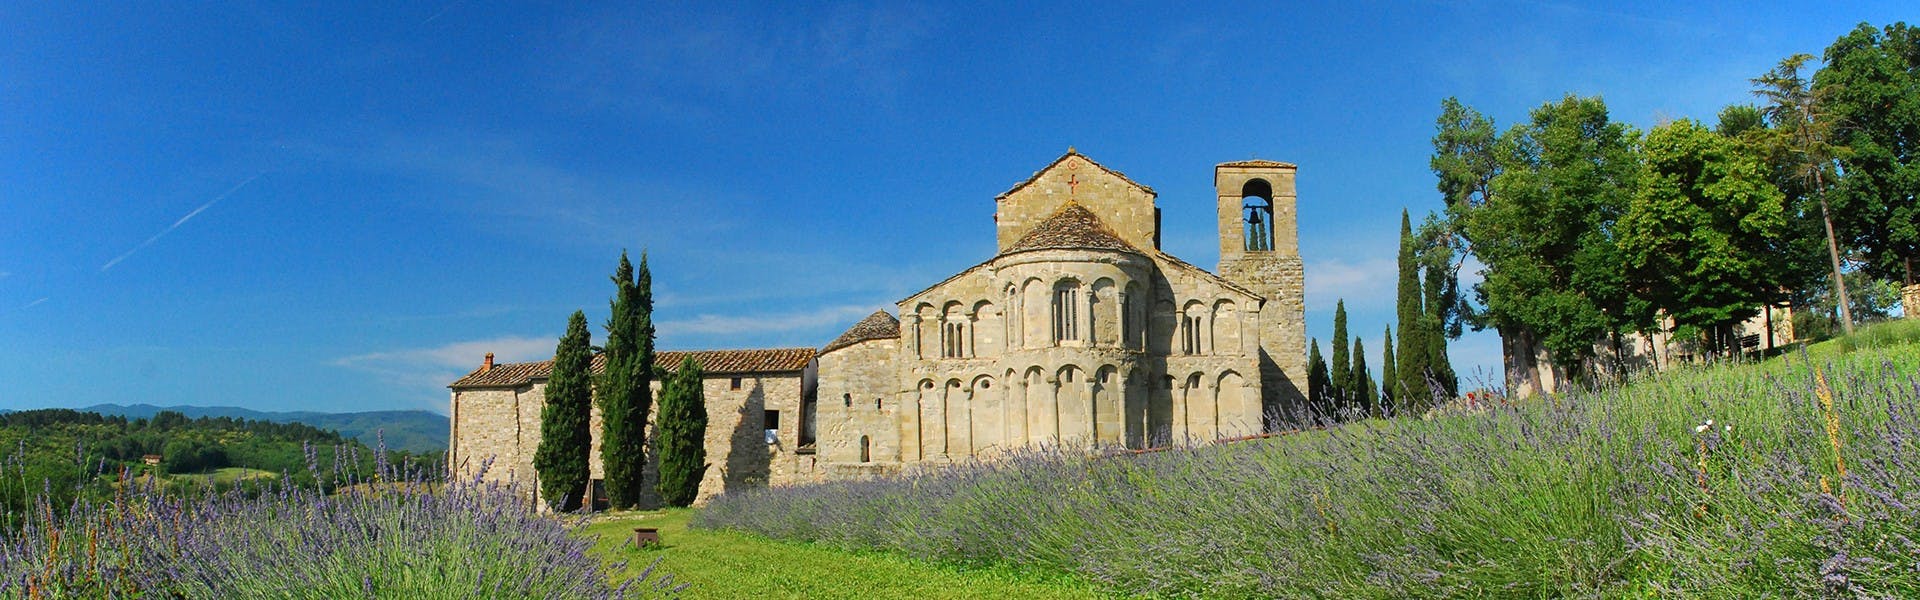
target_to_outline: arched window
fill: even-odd
[[[1274,250],[1273,227],[1273,192],[1270,184],[1263,179],[1250,179],[1243,187],[1243,221],[1244,247],[1246,251],[1270,251]]]
[[[1078,286],[1076,282],[1069,280],[1056,285],[1052,301],[1053,329],[1055,343],[1072,340],[1078,340],[1077,321],[1078,304],[1077,299]]]
[[[859,441],[859,462],[864,463],[871,462],[870,451],[870,440],[868,436],[862,436]]]
[[[851,404],[851,394],[843,394],[843,400],[844,406],[850,408]]]

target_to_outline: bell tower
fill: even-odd
[[[1215,169],[1221,259],[1216,274],[1266,298],[1258,317],[1263,406],[1271,418],[1278,410],[1284,420],[1303,406],[1307,389],[1306,340],[1304,313],[1304,270],[1298,247],[1295,179],[1296,165],[1269,160],[1248,160],[1218,164]]]

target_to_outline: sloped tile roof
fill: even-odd
[[[821,355],[848,346],[866,341],[882,339],[896,339],[900,337],[900,327],[898,319],[882,309],[866,317],[820,350]]]
[[[686,357],[692,356],[706,374],[780,373],[802,371],[817,354],[813,348],[778,348],[768,349],[682,351],[663,351],[655,354],[655,364],[670,372],[676,371]],[[491,369],[483,370],[478,369],[448,385],[453,389],[475,388],[514,387],[549,378],[553,367],[552,360],[534,362],[495,364]],[[600,354],[593,357],[590,370],[596,375],[603,372],[605,367],[605,354]]]
[[[1009,196],[1033,184],[1045,173],[1071,157],[1079,157],[1095,167],[1118,178],[1124,182],[1140,189],[1151,195],[1158,195],[1153,189],[1145,185],[1135,181],[1118,171],[1105,166],[1082,154],[1070,147],[1067,152],[1035,173],[1027,179],[996,196],[996,200]]]
[[[1216,167],[1272,167],[1297,168],[1296,164],[1262,159],[1251,159],[1249,160],[1221,163]]]
[[[769,349],[683,351],[663,351],[656,355],[655,363],[671,371],[677,370],[685,357],[691,356],[701,367],[703,373],[716,374],[796,372],[804,369],[816,356],[814,348],[777,348]]]
[[[1025,234],[1022,238],[1002,252],[1002,255],[1031,250],[1064,248],[1113,250],[1139,254],[1140,250],[1123,240],[1104,225],[1102,221],[1089,210],[1073,200],[1068,200],[1050,216]]]

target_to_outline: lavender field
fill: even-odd
[[[1116,593],[1177,597],[1857,597],[1920,597],[1920,345],[1920,327],[1898,324],[1763,363],[1690,367],[1599,390],[1505,406],[1459,409],[1421,419],[1370,420],[1260,441],[1138,455],[1087,457],[1080,453],[1045,453],[891,480],[830,483],[722,496],[695,517],[697,527],[739,530],[851,549],[876,549],[949,563],[1023,566],[1073,573]]]
[[[260,487],[203,495],[168,494],[152,481],[122,476],[113,498],[82,499],[63,507],[40,501],[31,515],[8,515],[10,528],[0,543],[0,598],[552,598],[557,599],[670,597],[679,591],[666,575],[648,572],[615,586],[611,574],[625,568],[587,556],[593,540],[577,535],[581,523],[537,513],[510,488],[477,482],[442,482],[420,473],[403,473],[383,464],[375,481],[347,481],[329,493],[285,479]]]

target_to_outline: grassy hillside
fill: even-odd
[[[842,482],[724,496],[696,516],[695,527],[733,529],[859,551],[876,550],[949,564],[1006,565],[1073,573],[1115,592],[1176,596],[1249,597],[1671,596],[1739,598],[1772,595],[1920,596],[1920,350],[1920,324],[1901,321],[1761,363],[1681,368],[1608,389],[1415,419],[1376,420],[1262,441],[1136,456],[1037,455],[890,481]]]
[[[449,417],[428,411],[377,411],[346,413],[329,413],[305,411],[285,412],[269,412],[233,407],[172,406],[100,404],[82,410],[132,418],[149,418],[161,411],[179,412],[191,418],[208,417],[226,417],[282,423],[296,422],[340,432],[344,436],[356,439],[371,447],[378,444],[382,435],[388,449],[409,451],[417,454],[440,453],[446,450],[449,432]]]
[[[688,585],[683,596],[692,599],[751,599],[786,598],[835,599],[910,598],[934,600],[984,599],[991,600],[1100,598],[1088,585],[1060,576],[1050,577],[1004,567],[966,570],[888,554],[851,552],[823,546],[769,539],[747,533],[688,529],[692,510],[669,511],[620,515],[595,522],[584,530],[594,542],[594,554],[607,561],[627,563],[615,576],[616,581],[633,577],[651,566],[672,576],[674,583]],[[634,526],[661,529],[662,545],[636,550],[630,542]]]

